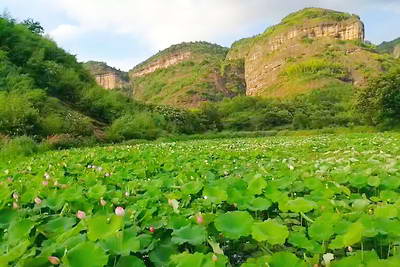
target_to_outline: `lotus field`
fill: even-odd
[[[211,140],[170,143],[158,143],[77,149],[45,153],[17,162],[0,163],[0,266],[22,266],[26,267],[57,266],[89,267],[94,266],[176,266],[187,267],[240,266],[247,267],[270,266],[284,267],[301,266],[400,266],[400,135],[395,133],[385,134],[357,134],[302,137],[274,137],[249,139]]]

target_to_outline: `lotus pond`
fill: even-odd
[[[22,266],[26,267],[53,266],[178,266],[185,267],[242,266],[246,267],[273,266],[283,267],[304,266],[400,266],[400,133],[358,134],[303,137],[279,137],[147,144],[79,149],[44,153],[21,161],[0,163],[0,266]]]

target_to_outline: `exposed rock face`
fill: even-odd
[[[395,58],[400,58],[400,45],[397,45],[395,48],[393,53]]]
[[[101,86],[105,88],[106,89],[114,89],[123,87],[126,82],[123,82],[119,77],[117,73],[109,72],[111,73],[99,74],[95,75],[96,82]]]
[[[191,58],[192,53],[190,52],[185,52],[181,53],[177,53],[167,56],[169,57],[159,59],[153,62],[146,66],[142,69],[132,72],[131,76],[134,77],[140,77],[151,73],[156,71],[157,70],[167,68],[171,66],[175,65],[188,60]]]
[[[110,90],[115,89],[129,88],[130,86],[128,77],[127,73],[111,67],[106,64],[107,63],[94,61],[90,61],[83,64],[95,78],[97,83],[101,86],[105,88]]]
[[[283,20],[281,24],[272,27],[263,34],[258,36],[240,41],[237,45],[232,47],[232,51],[228,54],[227,59],[233,59],[244,58],[245,62],[245,78],[247,86],[246,95],[262,95],[261,91],[272,86],[276,86],[282,69],[287,65],[287,61],[289,57],[296,58],[312,55],[313,49],[307,48],[307,42],[311,43],[320,40],[333,42],[337,40],[345,41],[350,40],[364,41],[364,25],[357,16],[328,10],[318,9],[306,9],[299,12],[292,14]],[[316,50],[314,54],[323,53],[324,47],[319,47],[320,51]],[[314,49],[318,48],[315,44],[311,44]]]

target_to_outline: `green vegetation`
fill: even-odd
[[[159,52],[145,61],[139,64],[132,69],[131,72],[135,72],[139,71],[145,67],[149,64],[161,58],[169,56],[176,53],[190,52],[196,55],[205,55],[203,54],[209,55],[213,57],[220,57],[224,58],[228,52],[228,48],[223,47],[216,44],[212,44],[207,42],[199,41],[197,42],[186,42],[179,44],[173,45],[166,49]]]
[[[335,266],[355,266],[398,265],[399,208],[398,204],[400,191],[398,155],[400,146],[398,134],[353,134],[340,136],[282,137],[135,145],[73,150],[47,153],[22,161],[14,161],[0,165],[0,229],[0,264],[5,265],[28,266],[50,266],[56,262],[68,266],[128,266],[128,261],[135,266],[277,266],[309,266],[320,264]]]
[[[294,77],[305,76],[311,77],[312,79],[316,79],[326,77],[330,77],[339,79],[343,79],[348,76],[347,72],[341,64],[318,58],[309,58],[306,60],[301,62],[295,63],[290,64],[286,66],[281,75],[285,76],[290,79]]]
[[[394,51],[396,46],[400,45],[400,38],[398,38],[394,40],[389,42],[384,42],[380,44],[377,48],[381,53],[387,53],[392,54]]]
[[[386,128],[390,128],[394,125],[399,125],[400,121],[400,68],[397,68],[380,77],[371,80],[368,87],[359,90],[357,97],[357,108],[367,122],[373,125],[378,125]]]
[[[167,68],[160,69],[146,75],[132,78],[134,86],[133,91],[133,98],[149,103],[158,104],[166,104],[181,107],[197,107],[201,102],[208,101],[219,101],[226,97],[230,97],[244,93],[245,87],[243,75],[244,71],[243,62],[233,61],[225,61],[227,49],[216,45],[203,42],[194,42],[175,45],[163,51],[131,70],[131,73],[138,71],[158,59],[168,59],[168,57],[175,54],[191,53],[190,57],[184,61]]]

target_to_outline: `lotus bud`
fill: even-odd
[[[44,176],[46,180],[50,179],[50,175],[46,172],[44,175]]]
[[[51,264],[55,265],[59,265],[60,263],[60,261],[58,257],[53,256],[49,256],[48,259]]]
[[[48,181],[46,180],[45,179],[42,183],[43,186],[48,186]]]
[[[129,192],[125,192],[125,196],[128,197],[130,196],[130,193]]]
[[[116,207],[115,212],[116,215],[119,216],[123,216],[125,215],[125,211],[124,208],[119,206],[120,207]]]
[[[149,229],[150,232],[153,233],[155,232],[155,229],[152,225]]]
[[[100,200],[100,205],[104,207],[107,203],[102,197]]]
[[[214,254],[213,253],[212,260],[213,262],[217,262],[218,261],[218,257]]]
[[[19,205],[15,202],[13,202],[13,207],[14,209],[18,209],[19,207]]]
[[[347,246],[349,247],[347,248],[349,252],[352,252],[353,250],[351,246]]]
[[[40,205],[42,202],[42,200],[38,197],[37,196],[34,200],[34,202],[38,205]]]
[[[76,212],[76,216],[78,219],[82,219],[81,220],[85,218],[86,216],[85,212],[83,211],[78,210],[77,214]]]
[[[18,193],[14,192],[12,196],[15,200],[18,200],[19,196]]]

